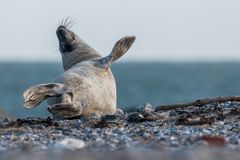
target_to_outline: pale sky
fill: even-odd
[[[214,60],[235,60],[240,61],[240,0],[117,0],[24,0],[6,0],[1,2],[0,9],[0,36],[0,61],[8,60],[19,61],[60,61],[61,59],[58,50],[58,45],[55,31],[59,22],[64,18],[68,16],[75,18],[77,23],[72,29],[76,33],[84,40],[103,55],[107,55],[112,48],[116,40],[125,35],[135,35],[137,38],[135,43],[129,52],[122,59],[122,61],[135,61],[139,60],[144,61],[152,60],[157,61],[182,61],[205,60],[209,61]]]

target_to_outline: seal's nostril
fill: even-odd
[[[59,28],[57,31],[57,35],[60,41],[65,41],[69,40],[68,37],[68,31],[67,30],[63,28]]]
[[[67,30],[65,26],[59,26],[57,29],[56,33],[59,34],[65,34],[63,33],[67,31]]]
[[[57,31],[57,33],[61,33],[60,34],[64,32],[64,29],[63,28],[59,28]]]
[[[64,31],[61,29],[57,31],[58,34],[62,36],[64,35]]]

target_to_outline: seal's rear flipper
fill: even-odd
[[[77,107],[77,108],[71,103],[59,103],[57,104],[56,104],[52,106],[50,106],[47,108],[50,113],[53,114],[54,118],[61,119],[71,118],[76,117],[80,115],[82,111],[81,109],[82,109],[81,107]]]
[[[102,68],[107,69],[111,66],[112,62],[116,61],[118,59],[128,51],[128,50],[132,45],[135,40],[135,36],[127,36],[120,39],[120,40],[116,42],[110,54],[106,57],[102,58],[96,61],[95,66]]]
[[[56,83],[49,83],[45,84],[41,84],[33,86],[26,90],[23,94],[23,96],[25,100],[24,107],[28,109],[30,109],[37,106],[43,101],[50,97],[55,97],[60,96],[65,93],[71,93],[71,92],[68,87],[67,88],[64,84]]]

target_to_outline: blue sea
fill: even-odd
[[[116,79],[117,84],[118,102],[118,106],[121,108],[133,107],[142,104],[149,101],[153,106],[157,106],[163,104],[179,103],[191,101],[201,98],[229,95],[240,95],[240,63],[222,63],[162,63],[136,63],[130,62],[128,63],[118,63],[113,65],[112,69]],[[23,109],[23,99],[22,94],[24,90],[33,85],[41,83],[46,83],[52,81],[55,77],[63,72],[62,67],[60,63],[0,63],[0,108],[8,113],[17,117],[50,116],[46,109],[47,107],[46,103],[43,104],[31,110]]]

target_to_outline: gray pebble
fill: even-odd
[[[145,103],[142,105],[137,106],[137,110],[136,108],[137,112],[153,112],[154,110],[151,104],[149,103]]]

